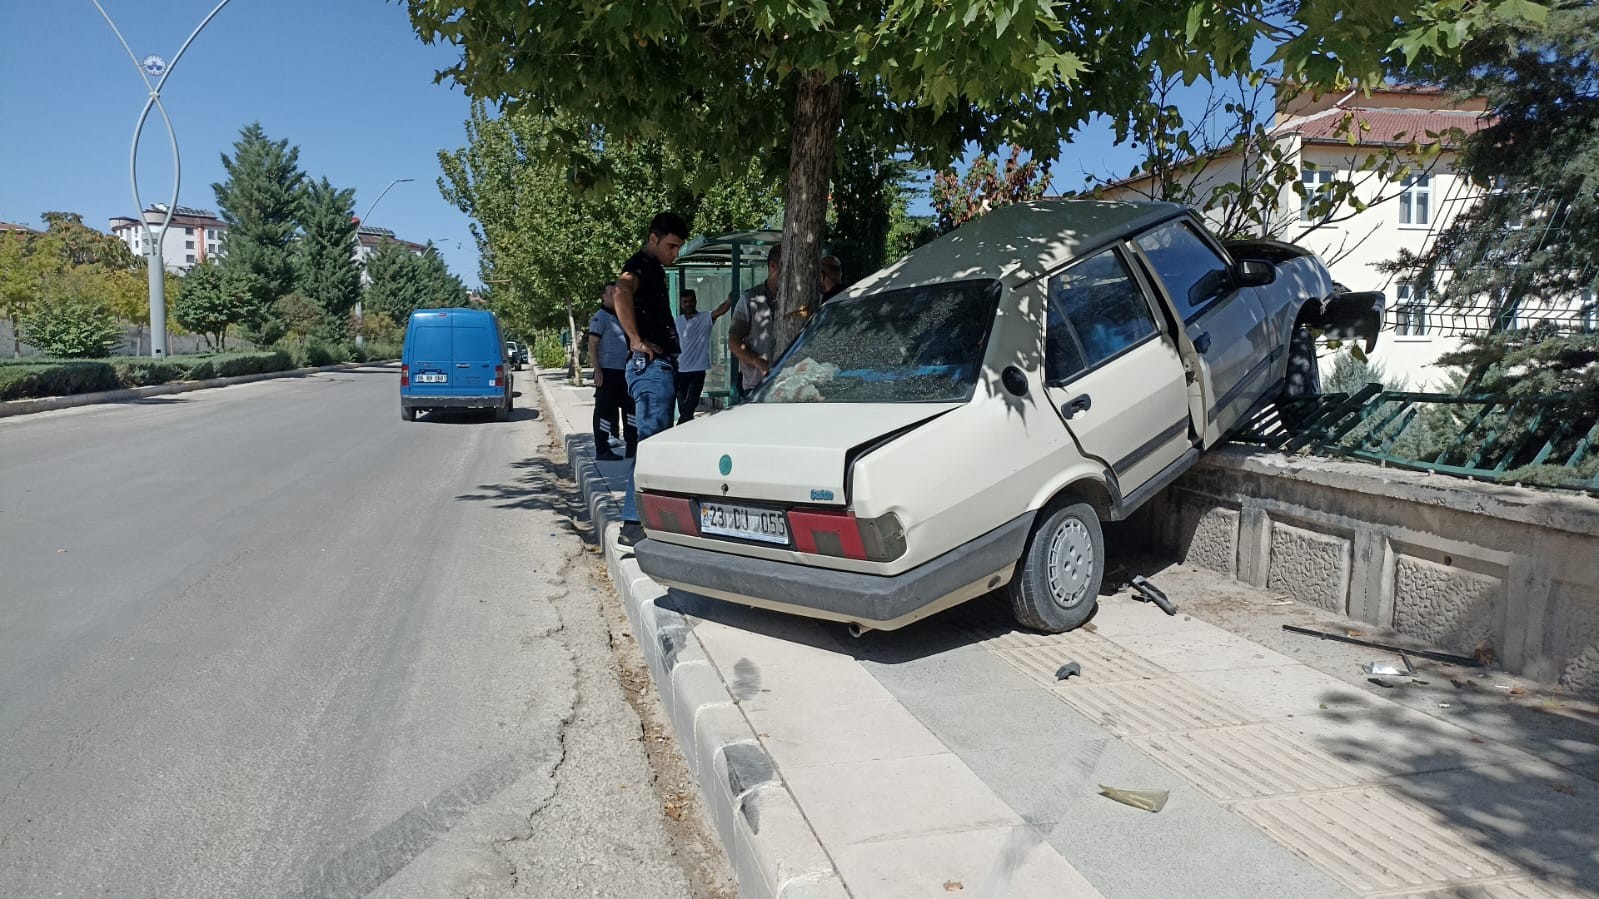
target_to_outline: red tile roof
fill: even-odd
[[[0,231],[17,231],[29,233],[40,233],[35,229],[24,225],[0,221]]]
[[[1362,146],[1388,146],[1408,144],[1412,140],[1425,144],[1441,138],[1446,147],[1458,145],[1458,138],[1450,133],[1454,128],[1468,136],[1490,125],[1493,121],[1489,116],[1473,111],[1430,109],[1365,108],[1350,106],[1330,109],[1302,119],[1289,121],[1278,128],[1279,133],[1299,133],[1307,143],[1348,145],[1350,135]]]

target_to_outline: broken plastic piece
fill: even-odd
[[[1111,787],[1100,784],[1100,794],[1129,806],[1151,812],[1158,812],[1165,807],[1170,792],[1163,790],[1130,790]]]
[[[1064,680],[1074,675],[1081,676],[1081,667],[1079,663],[1072,661],[1064,664],[1056,671],[1055,675],[1057,680]]]
[[[1169,616],[1176,616],[1177,608],[1166,595],[1142,575],[1135,575],[1130,582],[1132,588],[1135,592],[1134,598],[1140,601],[1153,603]]]

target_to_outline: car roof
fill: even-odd
[[[996,278],[1012,288],[1052,271],[1082,253],[1186,212],[1183,206],[1169,203],[1077,200],[1037,200],[1004,205],[915,250],[893,264],[853,285],[848,294],[975,278]]]

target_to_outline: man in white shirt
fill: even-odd
[[[675,320],[681,348],[675,379],[675,391],[680,425],[692,419],[698,407],[710,361],[709,354],[710,333],[715,320],[727,312],[731,304],[731,300],[707,315],[697,310],[697,293],[693,290],[683,290],[679,302],[681,312]]]

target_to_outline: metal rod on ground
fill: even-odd
[[[1480,667],[1482,663],[1473,658],[1437,651],[1404,647],[1284,624],[1282,629],[1293,633],[1360,646],[1424,658],[1435,661],[1463,666]]]

